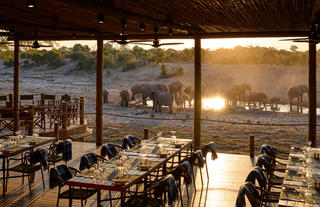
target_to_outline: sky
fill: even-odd
[[[278,41],[281,39],[291,39],[289,38],[226,38],[224,39],[203,39],[201,43],[202,48],[214,50],[220,48],[232,48],[236,46],[254,46],[269,47],[273,47],[277,49],[284,49],[289,50],[291,45],[296,45],[299,51],[304,51],[308,50],[308,43],[296,43],[289,41]],[[160,40],[160,43],[165,43],[174,42],[185,43],[181,45],[167,46],[163,46],[160,48],[166,49],[171,48],[177,50],[181,50],[185,48],[190,48],[194,46],[194,40],[188,39],[178,39],[174,40]],[[87,44],[91,49],[96,50],[96,41],[58,41],[58,47],[62,46],[71,47],[76,43]],[[144,46],[138,45],[146,49],[152,48],[150,46]],[[129,47],[134,47],[134,44],[129,44]]]

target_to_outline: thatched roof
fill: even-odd
[[[0,28],[7,30],[14,28],[16,37],[34,38],[34,31],[38,31],[38,38],[67,39],[71,39],[74,32],[78,39],[93,39],[100,35],[110,39],[116,38],[121,32],[120,20],[125,19],[129,22],[125,32],[133,37],[152,38],[154,25],[159,26],[159,33],[165,37],[168,33],[168,28],[172,28],[176,37],[186,37],[198,34],[205,36],[224,34],[229,35],[237,34],[259,36],[291,36],[304,35],[309,31],[309,27],[313,14],[318,8],[317,1],[309,0],[196,0],[119,0],[115,1],[109,0],[35,0],[35,8],[26,7],[26,0],[0,0]],[[98,24],[97,18],[100,13],[104,14],[104,24]],[[139,23],[145,23],[146,27],[144,32],[139,31]]]

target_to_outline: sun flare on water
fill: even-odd
[[[224,108],[225,106],[225,100],[222,98],[218,97],[214,97],[214,98],[203,99],[202,102],[202,107],[205,109],[209,109],[220,110]]]

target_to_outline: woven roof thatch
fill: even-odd
[[[0,28],[7,30],[14,27],[17,37],[33,38],[34,31],[38,31],[38,38],[67,39],[71,39],[73,32],[80,39],[86,39],[95,38],[99,35],[112,39],[119,35],[121,31],[120,19],[127,19],[128,26],[125,32],[136,37],[149,38],[153,33],[153,27],[156,25],[160,27],[159,33],[166,35],[169,28],[173,28],[175,36],[180,38],[195,34],[199,34],[204,36],[212,34],[241,34],[246,35],[255,34],[259,35],[264,34],[272,36],[294,36],[306,34],[309,30],[309,25],[312,19],[312,15],[317,9],[316,0],[169,0],[119,0],[115,1],[109,0],[35,0],[35,8],[28,8],[26,5],[26,0],[0,0]],[[97,17],[99,13],[104,13],[105,23],[101,24],[97,23]],[[142,22],[146,24],[146,29],[143,33],[139,31],[139,26]]]

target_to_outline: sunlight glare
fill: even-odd
[[[225,100],[219,97],[216,97],[214,98],[203,99],[202,102],[202,107],[205,109],[209,109],[220,110],[224,108],[225,106]]]

